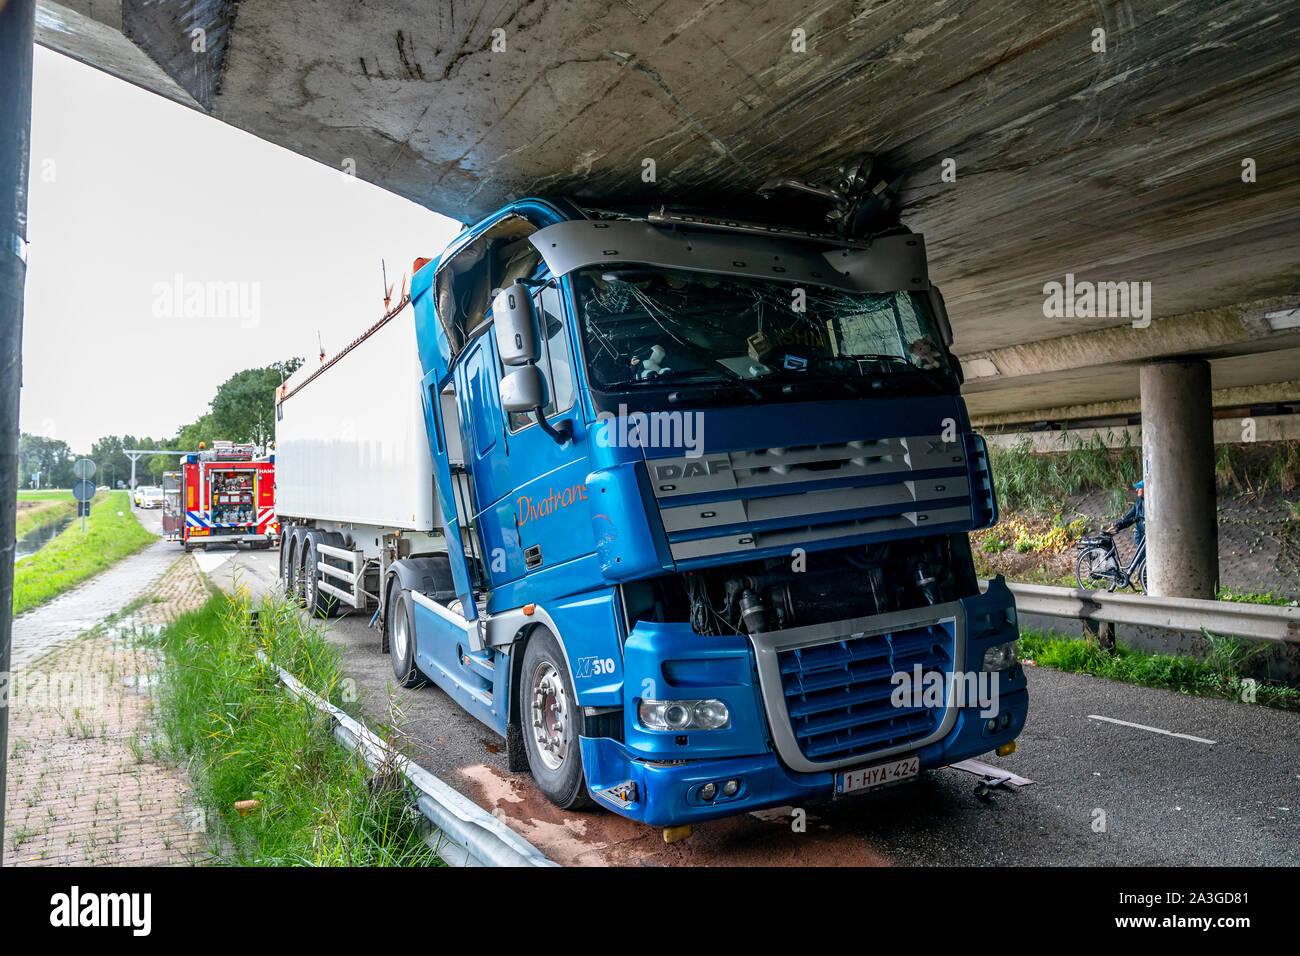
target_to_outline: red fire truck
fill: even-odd
[[[274,455],[258,456],[254,445],[217,440],[209,450],[201,444],[199,453],[186,456],[182,466],[182,491],[184,519],[180,540],[186,551],[218,544],[246,543],[253,548],[270,548],[278,537],[279,527],[275,512]]]

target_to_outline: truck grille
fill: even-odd
[[[919,436],[718,453],[698,458],[648,459],[647,467],[673,560],[680,566],[721,561],[738,553],[797,547],[810,543],[872,535],[897,536],[938,527],[971,526],[972,502],[965,444],[944,442],[939,436]]]
[[[856,634],[834,642],[780,651],[777,656],[782,690],[794,737],[804,758],[815,763],[835,762],[918,741],[935,733],[944,717],[951,692],[949,677],[953,670],[954,633],[946,623],[936,623],[880,634]],[[896,706],[890,701],[896,685],[890,680],[895,673],[904,672],[913,680],[918,664],[922,675],[938,673],[943,706]]]

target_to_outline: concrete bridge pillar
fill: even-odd
[[[1169,360],[1143,364],[1140,374],[1148,578],[1150,592],[1155,595],[1201,598],[1214,598],[1218,579],[1218,548],[1210,364],[1203,360]]]

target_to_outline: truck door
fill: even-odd
[[[547,382],[549,401],[543,412],[553,427],[566,420],[571,420],[575,437],[561,447],[537,425],[533,413],[503,413],[497,387],[504,370],[497,358],[494,335],[481,335],[465,366],[467,388],[461,392],[472,403],[481,402],[477,409],[465,408],[475,460],[474,479],[487,554],[489,577],[494,587],[549,569],[594,550],[584,480],[590,469],[585,451],[585,428],[576,414],[575,366],[570,329],[556,284],[548,284],[535,293],[534,303],[543,335],[539,365]]]

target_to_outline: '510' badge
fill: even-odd
[[[594,657],[578,658],[574,663],[574,679],[578,679],[613,674],[616,669],[616,661],[611,657],[602,658]]]

